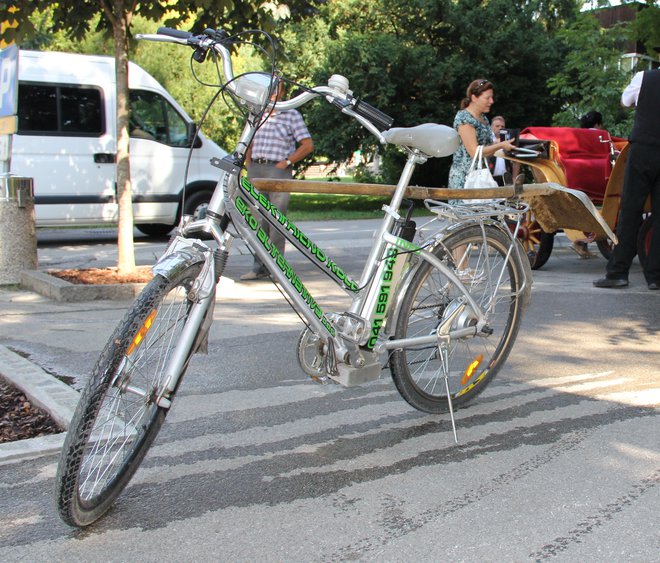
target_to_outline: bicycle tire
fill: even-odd
[[[405,400],[418,410],[435,414],[447,412],[449,407],[445,377],[446,370],[452,406],[458,407],[474,399],[493,379],[508,356],[518,331],[524,306],[524,297],[521,291],[525,273],[518,254],[515,250],[506,258],[511,241],[508,235],[494,226],[485,225],[485,242],[479,225],[471,225],[452,234],[434,251],[437,258],[452,263],[452,250],[466,248],[472,278],[463,282],[475,302],[483,308],[493,293],[492,276],[496,281],[502,271],[502,278],[494,297],[494,307],[487,317],[491,334],[452,340],[446,349],[448,369],[444,368],[437,344],[397,350],[392,353],[391,372],[396,388]],[[460,294],[456,286],[438,269],[428,262],[423,262],[413,276],[400,305],[394,337],[398,339],[434,333],[442,320],[460,301]],[[469,326],[473,322],[467,309],[452,325]]]
[[[58,511],[63,521],[72,526],[83,527],[93,523],[106,512],[133,476],[156,436],[169,409],[159,407],[154,401],[162,385],[168,361],[179,340],[179,336],[187,321],[191,303],[187,296],[188,289],[201,270],[201,264],[196,264],[178,273],[170,281],[159,274],[147,285],[117,327],[103,350],[83,391],[67,433],[58,465],[56,478]],[[193,352],[189,350],[184,371]],[[167,397],[172,402],[176,391]]]

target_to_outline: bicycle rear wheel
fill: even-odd
[[[69,428],[57,469],[57,505],[60,516],[70,526],[87,526],[106,512],[134,474],[160,429],[168,410],[160,407],[155,402],[163,386],[170,359],[180,340],[180,335],[187,321],[192,304],[188,299],[188,292],[202,265],[196,264],[178,273],[171,281],[157,274],[125,315],[105,347],[84,389]],[[187,353],[186,367],[191,354],[190,349]],[[173,401],[174,392],[167,398]]]
[[[394,351],[391,360],[391,372],[396,387],[405,400],[417,409],[431,413],[442,413],[448,410],[446,379],[454,408],[475,398],[490,382],[504,363],[512,347],[519,328],[523,306],[522,284],[525,277],[524,268],[515,249],[507,256],[511,241],[508,235],[494,226],[485,225],[485,238],[479,225],[471,225],[449,236],[445,241],[445,248],[437,247],[436,256],[450,264],[454,261],[471,296],[487,315],[489,332],[462,338],[453,338],[444,344],[422,345]],[[414,275],[401,303],[395,330],[395,339],[400,339],[435,334],[438,327],[465,299],[455,285],[443,273],[425,261]],[[467,306],[452,322],[452,329],[473,326],[476,321]]]

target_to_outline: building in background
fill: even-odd
[[[620,63],[622,68],[629,71],[644,70],[650,70],[660,67],[660,57],[657,55],[654,57],[648,55],[644,44],[640,41],[629,40],[624,43],[622,47],[623,52]],[[638,2],[632,2],[624,4],[616,5],[603,8],[596,8],[591,10],[603,28],[610,28],[619,23],[630,22],[634,20],[640,11],[649,8],[649,4]],[[660,44],[656,48],[656,53],[660,53]]]

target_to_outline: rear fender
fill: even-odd
[[[426,260],[414,257],[415,263],[411,262],[411,266],[405,273],[400,283],[396,298],[391,308],[391,313],[388,318],[384,333],[388,335],[393,335],[397,323],[402,301],[416,273]],[[529,261],[519,241],[516,240],[512,252],[516,252],[523,266],[522,305],[525,310],[531,299],[532,273]],[[419,243],[426,251],[441,259],[443,248],[443,241],[454,232],[465,227],[466,223],[458,223],[438,233]],[[500,222],[493,220],[487,220],[483,223],[496,227],[510,238],[511,234]]]

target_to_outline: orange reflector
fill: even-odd
[[[126,355],[130,356],[137,346],[139,345],[146,335],[151,327],[157,313],[157,310],[153,310],[146,319],[141,327],[138,331],[127,351]]]
[[[461,380],[461,385],[465,385],[471,378],[483,360],[483,355],[479,354],[474,361],[470,363],[470,364],[465,371]]]

